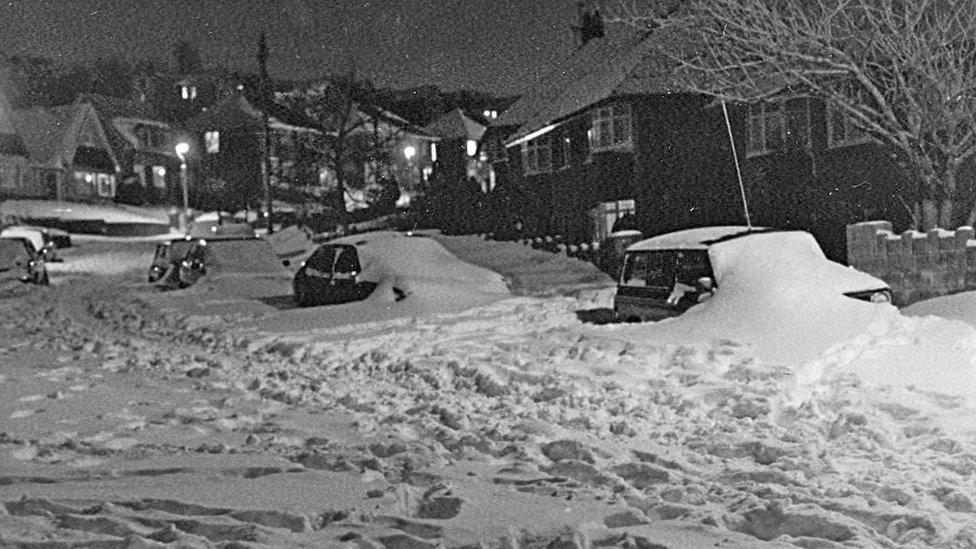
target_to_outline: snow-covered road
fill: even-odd
[[[143,272],[67,284],[4,300],[0,339],[4,398],[0,400],[0,451],[9,456],[0,478],[0,542],[23,539],[184,541],[204,545],[236,540],[288,546],[367,538],[384,544],[547,543],[556,538],[590,544],[656,543],[662,546],[976,547],[976,437],[966,387],[931,390],[948,370],[965,385],[973,353],[971,326],[942,320],[901,317],[894,309],[880,313],[863,335],[835,344],[803,363],[761,361],[754,346],[730,339],[680,340],[668,336],[668,325],[605,325],[583,322],[609,307],[613,290],[587,267],[560,262],[548,268],[561,291],[543,297],[538,286],[553,255],[461,236],[446,243],[453,253],[499,272],[525,295],[481,297],[454,292],[452,308],[420,310],[408,300],[367,303],[363,307],[404,307],[399,313],[370,320],[361,307],[294,309],[275,298],[286,292],[274,282],[230,289],[205,285],[169,297],[139,282]],[[526,254],[541,254],[528,272],[518,270]],[[910,383],[897,378],[926,368],[932,373]],[[328,498],[297,488],[301,485],[322,487]],[[396,282],[423,290],[418,278]],[[208,497],[196,483],[221,489]],[[505,262],[506,250],[520,261]],[[899,375],[884,376],[885,364]]]

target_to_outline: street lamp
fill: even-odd
[[[180,169],[180,181],[182,189],[183,205],[183,220],[187,218],[189,212],[188,199],[188,184],[186,155],[189,151],[190,147],[189,143],[182,141],[175,145],[175,151],[181,162]]]

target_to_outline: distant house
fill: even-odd
[[[195,178],[195,184],[220,188],[236,202],[232,207],[242,209],[259,209],[264,202],[264,170],[268,169],[269,184],[274,187],[284,184],[300,184],[306,182],[284,181],[282,176],[297,161],[294,143],[297,136],[321,132],[299,113],[291,112],[274,103],[260,103],[238,93],[217,102],[200,115],[187,121],[187,127],[196,134],[196,145],[190,152],[191,162],[200,168]],[[266,129],[269,143],[268,164],[264,164],[265,152],[264,146]]]
[[[0,91],[0,200],[8,198],[31,197],[33,190],[26,183],[26,176],[28,169],[28,152],[25,144],[14,123],[13,112],[1,88]]]
[[[601,239],[610,230],[618,217],[633,210],[638,228],[648,235],[698,225],[744,223],[745,218],[730,141],[720,102],[681,90],[673,76],[674,64],[668,54],[695,46],[668,26],[653,31],[640,33],[623,29],[590,39],[575,49],[522,95],[521,99],[490,125],[485,141],[498,181],[527,232],[559,234],[573,240]],[[903,221],[907,214],[898,194],[907,182],[904,168],[894,161],[890,151],[868,140],[841,115],[816,100],[788,100],[746,105],[727,105],[753,224],[810,230],[818,237],[831,257],[844,259],[844,224],[874,216]]]
[[[21,197],[44,198],[74,201],[112,201],[116,194],[117,177],[119,166],[102,124],[92,104],[79,101],[71,105],[52,108],[36,107],[13,111],[14,124],[28,152],[28,169],[23,181]]]
[[[92,104],[105,130],[120,168],[118,191],[118,197],[121,201],[140,204],[181,204],[181,191],[179,177],[180,161],[175,151],[175,147],[181,132],[172,126],[160,120],[148,104],[95,94],[84,95],[81,100]]]
[[[417,126],[395,113],[374,105],[359,103],[346,123],[348,128],[354,128],[351,133],[363,142],[371,143],[379,149],[371,152],[368,147],[360,152],[362,164],[360,172],[357,166],[356,177],[362,177],[364,192],[355,191],[346,193],[347,209],[352,210],[363,206],[370,189],[384,178],[396,180],[400,195],[396,203],[397,207],[408,207],[416,198],[426,196],[433,172],[434,160],[438,152],[438,144],[441,138],[428,130]],[[334,127],[329,134],[334,134]]]
[[[441,228],[451,232],[471,232],[478,229],[476,218],[486,212],[478,211],[484,208],[484,195],[494,188],[494,173],[490,168],[486,151],[481,148],[481,141],[488,126],[458,108],[446,113],[425,127],[426,131],[439,137],[440,141],[432,147],[434,166],[434,171],[430,182],[431,216]]]

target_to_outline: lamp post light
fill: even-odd
[[[184,226],[187,222],[187,218],[189,213],[188,198],[188,180],[186,156],[189,151],[190,147],[189,143],[182,141],[175,145],[175,151],[181,162],[180,169],[180,181],[182,189],[183,207],[183,213],[182,217]]]

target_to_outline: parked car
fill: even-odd
[[[157,255],[150,269],[150,278],[159,276],[153,281],[165,289],[186,288],[196,283],[201,277],[214,273],[236,275],[279,276],[290,276],[276,255],[270,243],[262,238],[216,236],[211,238],[201,239],[190,238],[172,241],[157,247]]]
[[[722,272],[715,272],[714,254],[717,245],[736,239],[756,239],[760,235],[774,233],[787,236],[777,239],[777,248],[771,249],[770,254],[781,254],[784,262],[800,258],[816,267],[821,276],[816,283],[849,297],[877,303],[891,302],[891,289],[885,282],[870,275],[828,260],[811,234],[800,231],[780,231],[772,229],[731,226],[698,228],[670,233],[639,241],[626,248],[614,302],[614,313],[617,320],[628,321],[658,320],[679,315],[721,291]],[[776,261],[772,261],[770,270],[775,270]],[[725,264],[725,268],[731,270],[735,265]],[[800,281],[787,281],[788,284],[800,284]],[[776,272],[766,274],[775,278]]]
[[[322,244],[303,262],[293,278],[293,294],[295,303],[301,306],[342,303],[356,300],[362,297],[361,286],[358,281],[358,275],[362,272],[358,251],[353,244]]]
[[[22,237],[0,237],[0,280],[18,280],[22,282],[44,285],[49,284],[49,279],[43,255],[36,251],[33,244],[27,239]]]
[[[193,244],[193,239],[186,238],[157,243],[153,259],[148,270],[148,282],[153,283],[165,278],[169,278],[172,274],[176,273]]]
[[[72,246],[70,236],[67,232],[57,229],[37,226],[23,225],[11,225],[0,230],[0,237],[16,237],[25,238],[29,241],[36,251],[44,255],[46,261],[55,261],[59,260],[57,250]]]
[[[147,279],[151,284],[165,278],[170,282],[177,280],[181,280],[181,285],[186,286],[193,283],[198,274],[202,274],[205,269],[202,264],[201,252],[199,246],[205,246],[207,241],[224,240],[254,240],[258,238],[253,228],[247,224],[229,223],[220,225],[209,225],[192,232],[184,237],[157,244],[153,258],[148,271]],[[179,275],[181,268],[184,272],[184,277],[180,279]],[[194,250],[196,255],[191,257]],[[188,265],[183,264],[188,260]],[[170,272],[173,276],[166,275]]]

